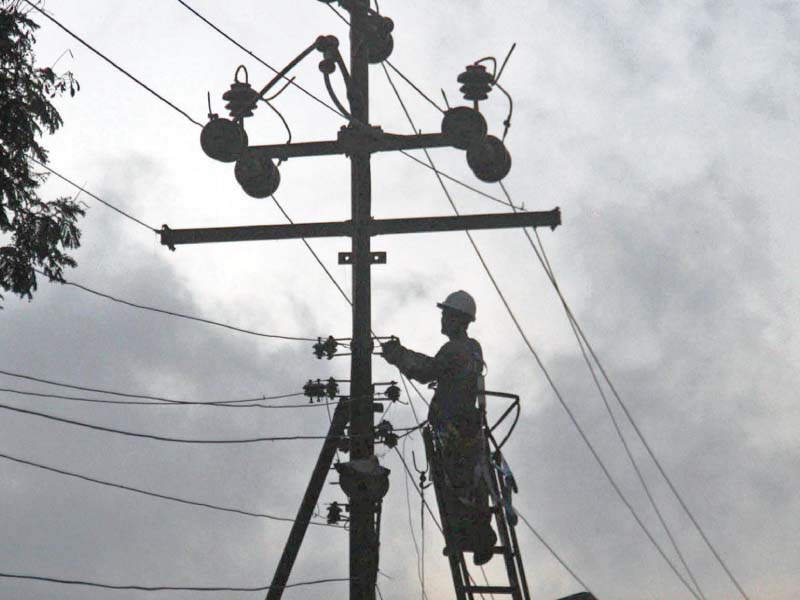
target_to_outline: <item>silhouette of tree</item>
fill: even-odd
[[[85,213],[80,204],[66,197],[44,202],[39,196],[38,191],[46,177],[31,159],[47,164],[47,151],[37,142],[44,131],[52,135],[62,124],[62,119],[49,99],[68,92],[72,97],[80,87],[70,71],[57,77],[52,68],[37,68],[34,64],[34,32],[39,28],[17,1],[0,0],[0,245],[0,277],[1,290],[32,299],[32,292],[37,289],[36,268],[53,281],[63,281],[63,268],[76,266],[75,260],[64,252],[80,246],[80,231],[75,223]]]

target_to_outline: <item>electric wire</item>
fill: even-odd
[[[117,207],[89,191],[83,186],[79,185],[72,180],[63,175],[44,163],[29,155],[28,159],[37,164],[62,180],[100,203],[113,210],[130,220],[146,228],[152,232],[158,233],[158,230],[137,218]]]
[[[194,119],[186,112],[165,98],[139,79],[134,76],[87,42],[56,19],[29,0],[22,0],[25,2],[39,13],[83,45],[140,86],[164,103],[182,115],[193,124],[202,127],[202,124]]]
[[[287,517],[282,517],[266,513],[255,512],[176,497],[122,484],[110,482],[35,462],[6,454],[0,452],[0,458],[36,468],[100,485],[140,494],[164,500],[211,509],[218,511],[271,520],[295,523],[295,519]],[[312,525],[341,528],[341,527],[322,522],[311,521]]]
[[[291,341],[314,342],[318,340],[316,338],[293,336],[265,333],[252,330],[200,317],[188,315],[174,311],[159,308],[141,304],[113,296],[109,294],[95,290],[81,284],[72,281],[64,280],[59,282],[63,285],[71,286],[86,292],[105,299],[134,308],[153,312],[161,314],[215,326],[234,331],[258,337],[277,339]],[[35,270],[39,273],[42,274],[40,270]]]
[[[221,408],[254,408],[277,409],[298,409],[328,406],[336,403],[315,403],[268,405],[259,403],[249,404],[241,404],[237,401],[227,402],[189,402],[133,401],[101,399],[36,392],[0,387],[0,392],[40,398],[57,399],[75,402],[106,404],[162,407],[205,406]],[[265,400],[304,396],[302,392],[261,398]]]
[[[242,399],[222,401],[196,402],[178,400],[159,396],[130,393],[70,384],[19,373],[4,370],[0,370],[0,375],[26,380],[53,386],[121,397],[164,402],[165,403],[199,405],[222,405],[229,404],[250,403],[265,400],[275,399],[288,397],[295,394],[286,394],[274,396],[264,396]]]
[[[569,321],[581,347],[581,350],[594,377],[594,372],[583,348],[584,344],[614,396],[643,445],[670,489],[717,561],[726,573],[735,587],[745,600],[749,600],[748,596],[733,574],[725,563],[699,523],[689,509],[682,496],[677,490],[650,446],[601,363],[565,298],[558,284],[544,249],[543,243],[536,230],[533,230],[541,249],[541,253],[528,232],[524,230],[525,235],[544,270],[558,295]],[[511,202],[510,195],[504,185],[500,182],[501,189]],[[693,581],[694,577],[685,562],[684,565]],[[684,562],[680,552],[676,547],[676,551]],[[701,596],[702,591],[695,581]],[[653,500],[654,509],[659,512]],[[616,422],[612,414],[612,421]],[[668,533],[671,540],[673,537]],[[605,397],[601,391],[604,401]]]
[[[639,526],[676,576],[697,600],[701,599],[663,550],[639,516],[633,506],[626,497],[581,427],[528,338],[478,247],[469,230],[465,232],[480,262],[524,342],[546,379],[562,407],[565,411],[620,499],[629,510]],[[455,214],[460,214],[443,180],[438,173],[428,151],[424,150],[427,159]],[[388,71],[384,67],[384,72],[413,130],[416,131],[416,127],[411,116]]]
[[[571,313],[567,313],[569,322],[583,358],[588,367],[593,381],[599,393],[619,439],[643,489],[651,505],[675,552],[702,600],[707,599],[693,572],[689,566],[646,481],[612,410],[605,392],[597,376],[594,366],[588,356],[581,338],[577,330]],[[544,255],[540,255],[536,246],[527,231],[523,230],[537,255],[540,263],[554,287],[558,290],[558,286],[552,268]],[[501,187],[507,195],[508,193],[504,185],[500,182]],[[537,234],[537,239],[541,247],[541,240]]]
[[[124,585],[95,582],[90,581],[58,578],[24,574],[0,573],[0,578],[27,580],[54,583],[66,585],[73,585],[116,590],[131,590],[149,592],[172,591],[184,591],[217,592],[223,591],[236,592],[252,592],[269,590],[272,586],[244,587],[204,587],[172,586],[147,586],[130,584]],[[286,589],[296,587],[337,582],[350,582],[351,578],[329,578],[307,581],[302,581],[281,586]]]
[[[5,410],[33,416],[89,429],[131,437],[174,443],[219,445],[228,444],[243,444],[263,442],[271,442],[327,439],[326,436],[315,436],[307,435],[260,437],[237,439],[206,439],[180,438],[127,431],[83,422],[36,411],[0,404],[0,410]]]

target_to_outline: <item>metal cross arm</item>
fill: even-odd
[[[265,158],[281,160],[297,157],[343,154],[348,156],[357,152],[365,152],[370,153],[388,151],[421,149],[423,148],[450,147],[453,143],[441,133],[405,135],[386,133],[379,127],[365,127],[356,125],[343,127],[338,133],[337,140],[268,145],[255,145],[250,147],[257,150]]]
[[[389,234],[399,234],[527,227],[549,227],[554,230],[561,222],[560,208],[547,211],[540,211],[453,216],[388,219],[371,219],[366,228],[370,236]],[[266,225],[172,230],[165,224],[160,231],[161,244],[173,249],[177,245],[206,243],[325,237],[352,237],[354,230],[353,221],[307,223],[283,225]]]

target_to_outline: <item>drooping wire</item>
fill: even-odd
[[[29,0],[22,0],[50,21],[105,61],[164,103],[183,116],[192,123],[202,128],[202,124],[194,119],[186,112],[159,94],[146,84],[116,63],[72,31],[42,9]]]
[[[586,355],[586,349],[591,356],[634,430],[675,497],[718,562],[739,592],[746,599],[750,599],[721,557],[688,507],[662,466],[612,382],[593,349],[564,296],[556,279],[538,232],[533,230],[540,247],[537,247],[527,230],[524,230],[525,235],[557,294],[561,302],[588,366],[594,379],[595,375],[591,362]],[[685,562],[680,551],[675,547],[676,551],[701,595],[703,594],[691,571]],[[617,426],[599,382],[595,379],[598,388],[614,423]],[[501,188],[510,201],[510,195],[504,185],[500,182]],[[655,510],[661,520],[660,512],[652,499],[651,501]],[[667,529],[668,536],[672,542],[672,536]],[[648,487],[642,482],[646,492]],[[662,520],[662,525],[666,528],[665,524]],[[672,545],[677,546],[674,541]]]
[[[58,172],[46,164],[29,155],[28,159],[37,164],[70,185],[104,205],[122,215],[128,219],[146,228],[154,233],[158,233],[158,230],[139,219],[126,212],[94,194],[82,186]]]
[[[293,523],[295,519],[287,517],[282,517],[265,513],[260,513],[234,508],[221,506],[158,493],[122,484],[114,483],[45,465],[6,454],[0,452],[0,458],[66,476],[92,483],[136,493],[164,500],[216,510],[246,516]],[[312,525],[341,528],[341,527],[323,522],[311,521]]]
[[[676,576],[697,600],[701,599],[679,571],[655,539],[617,483],[578,422],[533,346],[524,331],[478,247],[468,229],[465,233],[482,266],[527,348],[532,355],[559,402],[566,412],[576,429],[620,499],[625,505],[649,540]],[[456,215],[460,215],[449,191],[434,164],[427,149],[423,149],[426,157],[448,201]],[[384,69],[385,73],[402,109],[415,132],[416,127],[411,116],[388,71]]]
[[[281,112],[273,105],[269,99],[261,99],[279,118],[284,126],[287,132],[288,138],[285,144],[291,144],[292,140],[292,134],[291,129],[287,121]]]
[[[244,587],[204,587],[172,586],[148,586],[129,584],[124,585],[95,582],[90,581],[58,578],[24,574],[0,573],[0,578],[15,579],[46,582],[67,585],[73,585],[116,590],[133,590],[147,592],[174,591],[188,591],[211,592],[227,591],[234,592],[253,592],[270,590],[272,586]],[[289,588],[337,582],[349,582],[351,578],[327,578],[293,583],[280,586],[284,588]]]
[[[312,342],[316,341],[316,338],[283,335],[279,334],[269,334],[235,326],[204,318],[189,315],[155,307],[132,302],[93,289],[78,283],[65,280],[60,282],[63,285],[71,286],[86,292],[126,306],[189,320],[215,326],[234,331],[264,338],[280,339],[290,341]],[[34,269],[38,273],[43,274],[41,271]]]

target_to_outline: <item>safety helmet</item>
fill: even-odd
[[[459,290],[449,294],[443,302],[437,303],[437,307],[442,309],[447,308],[455,310],[469,317],[470,321],[475,321],[476,317],[476,304],[472,296],[463,290]]]

